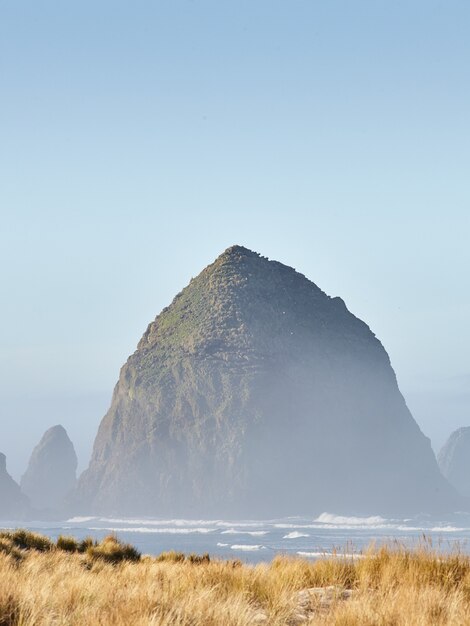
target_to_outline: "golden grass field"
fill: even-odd
[[[79,543],[65,537],[56,544],[40,536],[26,531],[0,532],[0,626],[62,625],[67,626],[142,625],[223,626],[320,624],[342,626],[461,625],[470,623],[470,559],[463,553],[441,556],[428,544],[411,551],[397,545],[370,550],[363,558],[354,559],[339,556],[314,562],[277,556],[270,564],[246,565],[236,561],[212,560],[169,553],[156,557],[140,556],[132,547],[123,545],[112,536],[99,544],[91,541]]]

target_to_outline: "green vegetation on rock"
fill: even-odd
[[[236,245],[201,272],[148,327],[134,352],[122,368],[109,410],[99,428],[89,469],[82,475],[76,495],[76,509],[85,512],[196,516],[219,515],[271,516],[320,512],[325,510],[387,512],[446,509],[457,505],[457,496],[440,474],[430,445],[414,421],[400,392],[386,351],[367,325],[349,312],[341,298],[331,298],[308,279],[291,268]]]

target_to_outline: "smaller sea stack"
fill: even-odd
[[[24,493],[29,497],[34,508],[40,509],[57,510],[63,506],[64,499],[70,490],[74,488],[76,481],[77,458],[74,447],[63,426],[57,425],[47,430],[33,451],[26,471],[21,480],[21,487]]]

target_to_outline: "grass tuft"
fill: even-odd
[[[204,553],[203,555],[199,555],[192,553],[187,557],[187,558],[190,563],[198,565],[202,564],[206,564],[210,562],[210,557],[208,553]]]
[[[68,552],[74,553],[79,551],[79,542],[73,537],[60,535],[57,540],[56,545],[58,549]]]
[[[78,543],[78,552],[82,553],[86,553],[90,547],[96,546],[99,544],[91,537],[87,537]]]
[[[133,545],[121,543],[115,535],[108,535],[98,544],[92,545],[87,548],[86,553],[91,559],[97,559],[105,561],[109,563],[118,563],[124,561],[139,561],[141,557],[141,553],[132,546]]]
[[[0,537],[0,553],[10,556],[13,560],[18,561],[22,558],[22,554],[20,550],[13,545],[12,541],[4,537]],[[0,625],[1,626],[1,622]]]
[[[0,539],[5,539],[11,541],[12,545],[23,550],[34,550],[42,552],[49,551],[54,548],[54,544],[49,538],[34,532],[23,529],[17,529],[13,531],[7,531],[0,533]]]
[[[162,553],[156,557],[156,562],[171,562],[176,563],[184,561],[186,557],[184,553],[171,550],[173,551],[167,551]]]

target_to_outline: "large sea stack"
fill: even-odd
[[[68,493],[75,487],[76,481],[77,457],[72,443],[64,427],[59,424],[48,429],[32,452],[27,469],[21,480],[21,487],[23,491],[30,499],[33,506],[40,510],[60,510],[64,505],[64,500]]]
[[[443,474],[456,489],[466,497],[470,497],[470,427],[462,427],[453,432],[439,453],[438,460],[440,468]]]
[[[77,497],[83,512],[195,516],[270,516],[309,514],[324,511],[389,513],[448,510],[454,508],[459,498],[440,473],[429,442],[412,417],[401,394],[388,355],[368,326],[348,311],[341,297],[330,297],[308,279],[291,268],[239,246],[233,246],[199,274],[148,327],[136,350],[122,368],[109,410],[99,428],[89,469],[81,476]]]

